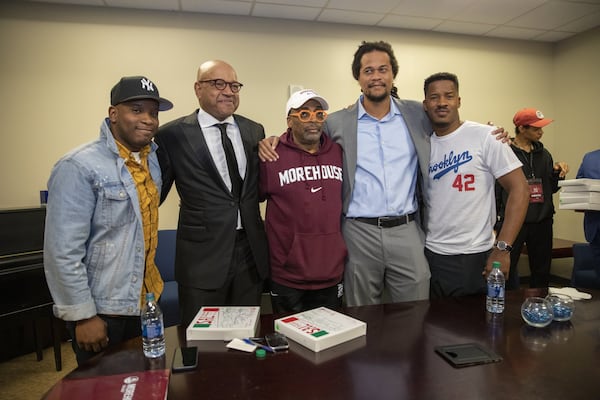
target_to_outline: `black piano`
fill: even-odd
[[[51,343],[54,345],[56,371],[61,371],[61,341],[64,334],[64,324],[53,316],[52,311],[53,302],[47,286],[43,268],[43,242],[45,218],[45,207],[20,209],[0,209],[0,292],[1,296],[0,307],[0,361],[35,351],[38,360],[42,360],[42,349]]]

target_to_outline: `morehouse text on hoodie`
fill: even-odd
[[[316,153],[312,154],[298,147],[293,141],[290,129],[281,136],[277,149],[279,160],[272,162],[261,162],[260,168],[259,193],[261,201],[267,199],[266,216],[266,230],[270,253],[271,279],[278,284],[298,289],[315,290],[333,286],[342,280],[347,250],[341,232],[342,192],[342,148],[337,144],[332,142],[327,135],[322,134],[320,148]]]

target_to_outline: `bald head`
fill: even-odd
[[[215,80],[222,80],[228,83],[238,82],[236,72],[230,64],[220,60],[209,60],[200,65],[197,74],[197,80],[194,86],[196,95],[198,99],[200,107],[218,120],[222,121],[233,114],[239,106],[239,93],[235,93],[231,90],[231,86],[227,85],[222,89],[218,89],[215,85]]]
[[[220,60],[210,60],[201,64],[197,72],[197,81],[208,79],[204,76],[210,75],[210,71],[216,68],[223,67],[227,68],[231,70],[235,73],[235,71],[231,65],[224,61]],[[209,80],[213,78],[208,78]]]

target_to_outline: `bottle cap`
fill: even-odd
[[[153,301],[155,300],[154,293],[150,292],[149,292],[145,294],[146,301]]]
[[[492,264],[492,268],[500,268],[501,264],[500,262],[496,261],[495,260]]]
[[[255,355],[257,359],[264,359],[266,356],[266,351],[263,349],[258,349],[255,351]]]

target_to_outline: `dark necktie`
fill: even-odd
[[[239,199],[243,182],[240,176],[237,161],[231,140],[229,138],[226,133],[227,126],[226,122],[222,124],[216,124],[220,131],[221,135],[221,139],[225,154],[226,158],[227,165],[232,185],[232,194],[235,199]]]

